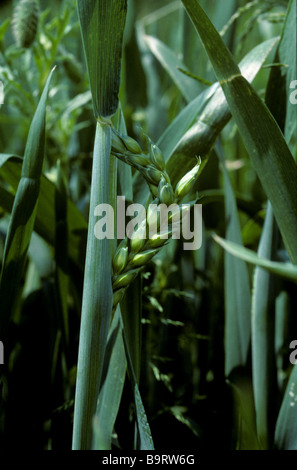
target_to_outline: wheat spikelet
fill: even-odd
[[[17,6],[14,11],[13,20],[13,32],[17,43],[20,47],[27,48],[31,47],[35,39],[37,32],[38,27],[39,11],[38,2],[35,0],[21,0]]]
[[[150,144],[149,156],[145,155],[137,142],[128,136],[123,136],[113,129],[112,136],[112,154],[118,158],[141,172],[148,184],[154,199],[147,212],[146,218],[129,238],[124,239],[119,245],[113,257],[113,277],[112,282],[114,295],[113,306],[114,310],[123,297],[126,290],[146,264],[151,260],[170,239],[180,223],[180,217],[194,202],[190,203],[186,208],[180,204],[183,198],[190,193],[198,178],[201,159],[198,160],[194,168],[190,171],[178,182],[174,192],[169,176],[166,171],[166,166],[161,150],[149,140]],[[159,211],[150,209],[152,207],[156,209],[160,204],[166,206],[173,206],[173,213],[167,218],[168,226],[162,228]],[[149,234],[149,229],[153,226],[153,234]],[[178,222],[175,221],[178,214]]]

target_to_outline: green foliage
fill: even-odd
[[[292,0],[225,1],[189,0],[176,1],[114,0],[37,2],[22,0],[16,11],[12,1],[0,4],[0,79],[4,89],[4,102],[0,107],[0,337],[5,349],[5,364],[0,366],[0,449],[39,449],[154,450],[172,449],[193,450],[232,449],[296,449],[296,367],[290,363],[290,342],[296,339],[297,226],[296,107],[290,100],[291,84],[296,78],[296,2]],[[124,208],[131,203],[142,203],[147,210],[150,203],[203,204],[202,247],[195,251],[183,250],[183,240],[172,239],[173,221],[167,230],[168,240],[157,235],[147,241],[140,236],[147,231],[151,211],[142,225],[135,227],[132,239],[96,239],[97,205],[108,202],[114,209],[115,228],[118,222],[117,196],[125,196]]]
[[[2,336],[6,336],[6,331],[10,317],[13,316],[14,310],[19,294],[21,277],[22,277],[26,257],[35,221],[37,207],[39,196],[40,180],[44,158],[45,142],[45,117],[46,103],[52,72],[48,79],[35,114],[34,115],[27,140],[22,168],[21,178],[16,193],[11,213],[11,217],[5,241],[0,282],[1,321],[0,326]]]
[[[78,9],[84,46],[95,113],[96,118],[104,118],[112,116],[117,111],[121,60],[122,41],[127,9],[127,0],[110,1],[106,0],[97,1],[89,0],[78,0]]]

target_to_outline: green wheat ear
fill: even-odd
[[[146,136],[148,144],[148,155],[145,154],[137,142],[129,136],[120,134],[114,127],[112,131],[111,153],[125,163],[133,167],[142,173],[148,184],[152,194],[156,198],[151,202],[157,205],[161,203],[169,206],[174,203],[178,205],[178,211],[182,214],[184,210],[180,203],[184,197],[191,193],[198,179],[201,162],[201,157],[197,158],[197,162],[194,168],[184,175],[178,183],[174,191],[168,174],[166,170],[165,160],[161,151],[151,140],[148,136]],[[112,262],[113,272],[112,284],[113,290],[113,313],[117,305],[122,299],[126,290],[143,268],[160,250],[168,241],[172,235],[174,224],[172,219],[173,215],[168,217],[169,225],[166,232],[158,233],[146,240],[146,236],[151,218],[155,219],[149,208],[146,219],[137,229],[132,235],[130,240],[124,239],[119,245],[114,253]]]
[[[38,26],[39,12],[39,8],[37,0],[21,0],[17,6],[14,11],[13,20],[13,32],[17,43],[20,47],[27,48],[31,47],[36,37]]]

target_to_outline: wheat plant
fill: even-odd
[[[296,0],[222,1],[69,0],[53,1],[21,0],[0,5],[0,81],[5,95],[0,111],[0,449],[146,450],[181,449],[189,451],[239,449],[297,449],[297,372],[294,351],[296,336],[297,229],[296,48]],[[185,250],[182,227],[185,219],[199,225],[203,240],[198,249]],[[202,206],[202,218],[194,218],[197,205]]]

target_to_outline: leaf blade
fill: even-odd
[[[225,373],[227,377],[236,367],[242,366],[246,366],[249,351],[251,330],[250,325],[250,307],[251,303],[249,274],[245,263],[241,260],[236,259],[229,254],[225,254],[225,339],[226,343],[225,354]],[[223,169],[225,192],[225,202],[226,236],[227,239],[237,243],[241,246],[242,242],[240,224],[237,210],[236,201],[231,181],[224,162],[223,157],[220,157]]]
[[[271,443],[270,427],[271,411],[271,392],[273,389],[275,376],[274,363],[274,307],[275,301],[273,276],[267,271],[257,266],[254,273],[253,285],[252,308],[252,371],[257,430],[259,441],[264,449],[269,448]],[[272,209],[270,204],[268,204],[264,225],[258,249],[258,256],[270,259],[274,256],[276,237],[276,228]]]
[[[145,36],[144,38],[146,43],[153,54],[164,68],[167,72],[182,94],[186,100],[189,102],[196,97],[199,93],[200,88],[197,82],[180,71],[179,68],[182,69],[187,70],[184,64],[177,58],[172,50],[158,39],[152,36]]]
[[[44,156],[45,142],[45,131],[46,103],[51,79],[53,73],[53,69],[49,75],[33,118],[30,128],[27,140],[22,168],[22,176],[19,182],[12,210],[11,217],[5,242],[0,283],[0,298],[1,306],[0,327],[1,335],[5,335],[9,320],[12,315],[20,290],[20,283],[31,238],[36,217],[40,188],[40,180]]]
[[[295,364],[291,373],[289,381],[287,385],[285,393],[277,420],[275,432],[275,445],[277,449],[282,450],[297,450],[297,423],[296,416],[293,410],[296,405],[297,389],[296,391],[297,377],[297,364]]]
[[[86,261],[85,266],[81,320],[78,361],[73,433],[73,450],[88,450],[92,447],[93,417],[95,413],[104,362],[104,357],[112,309],[111,260],[111,244],[109,239],[98,240],[94,235],[95,223],[95,209],[98,204],[108,204],[109,198],[109,182],[111,138],[111,131],[109,126],[98,123],[95,139],[92,178],[89,222]]]
[[[225,240],[214,233],[213,237],[223,248],[233,255],[239,257],[243,260],[247,262],[265,269],[274,274],[284,277],[284,278],[292,281],[297,282],[297,270],[296,266],[290,263],[286,263],[267,260],[267,259],[260,257],[253,251],[230,241]]]
[[[101,117],[108,118],[116,112],[118,104],[118,97],[120,82],[120,76],[122,44],[127,8],[127,0],[118,0],[110,2],[109,0],[78,0],[77,4],[86,59],[96,120]]]
[[[93,449],[98,450],[111,450],[111,445],[113,429],[119,408],[125,379],[127,364],[120,323],[119,309],[117,309],[114,316],[110,329],[108,342],[104,362],[105,362],[106,374],[102,379],[103,383],[100,392],[97,403],[97,407],[93,425],[94,429]]]
[[[223,42],[220,36],[199,4],[196,0],[182,0],[184,5],[196,28],[204,44],[226,97],[228,103],[252,162],[268,198],[271,202],[277,222],[290,257],[293,263],[297,265],[297,247],[295,242],[297,230],[297,169],[293,157],[277,124],[270,112],[254,90],[242,75],[230,52]]]
[[[218,136],[232,116],[221,88],[218,82],[202,93],[183,110],[161,136],[158,143],[168,161],[168,170],[174,182],[177,177],[177,172],[176,167],[183,167],[183,171],[190,170],[195,155],[200,155],[202,159],[208,155]],[[249,82],[253,81],[267,57],[272,48],[276,45],[278,38],[274,38],[266,41],[257,46],[248,53],[239,64],[242,74]],[[195,121],[198,115],[198,119],[195,123]]]

